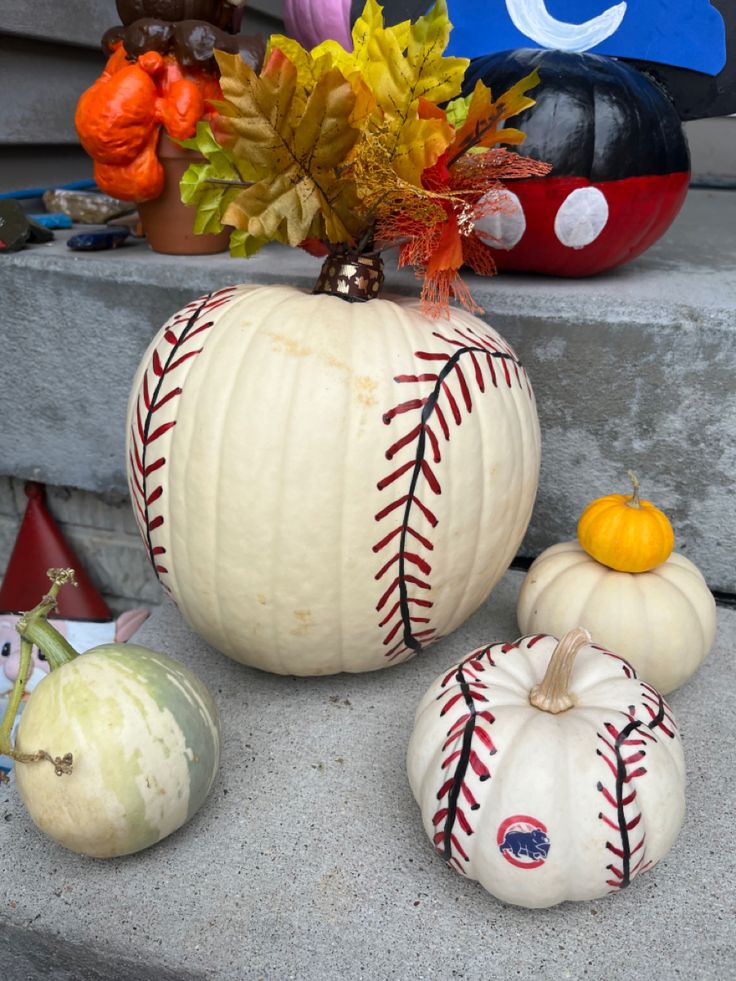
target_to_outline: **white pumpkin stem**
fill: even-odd
[[[640,499],[640,485],[637,476],[633,471],[629,470],[627,473],[632,483],[633,491],[631,498],[626,502],[627,506],[637,509],[641,508]]]
[[[359,251],[351,252],[342,247],[334,249],[324,262],[318,280],[312,292],[316,294],[326,294],[339,297],[350,302],[365,302],[378,297],[384,280],[382,259],[378,253],[366,254]]]
[[[575,705],[575,700],[569,691],[570,679],[576,656],[580,649],[591,642],[591,636],[586,629],[579,627],[566,633],[558,643],[552,655],[542,682],[534,687],[530,694],[530,703],[538,709],[555,714],[563,712]]]

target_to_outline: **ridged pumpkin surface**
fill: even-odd
[[[697,567],[682,555],[674,552],[667,561],[648,573],[630,574],[608,569],[589,556],[577,541],[556,544],[543,552],[531,566],[519,595],[517,617],[522,633],[548,632],[560,636],[578,624],[589,630],[595,642],[625,657],[644,680],[666,695],[689,679],[708,653],[713,643],[716,623],[714,599]]]
[[[638,680],[627,662],[594,645],[586,645],[576,656],[569,688],[574,705],[556,715],[530,705],[530,694],[543,679],[558,641],[541,633],[510,643],[495,643],[478,649],[434,680],[419,705],[407,754],[408,782],[421,809],[425,832],[449,867],[478,882],[500,900],[532,908],[548,907],[566,900],[594,899],[622,889],[666,855],[680,829],[684,814],[685,767],[679,733],[666,701],[655,690]]]
[[[428,321],[414,300],[380,300],[351,304],[333,296],[307,294],[289,287],[238,286],[191,303],[163,327],[141,362],[132,390],[128,423],[130,486],[140,528],[160,578],[191,625],[214,646],[235,659],[276,673],[311,674],[372,670],[405,660],[460,624],[480,605],[508,566],[528,525],[538,482],[539,432],[533,396],[523,369],[504,340],[478,318],[453,310],[449,320]]]
[[[674,546],[674,532],[667,516],[649,501],[641,500],[634,506],[630,495],[612,494],[592,501],[584,510],[578,522],[577,533],[581,544],[587,553],[599,562],[617,571],[636,573],[652,570],[668,559]]]

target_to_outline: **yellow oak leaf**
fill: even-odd
[[[446,119],[420,119],[418,110],[420,99],[437,104],[451,99],[459,93],[465,71],[469,63],[467,59],[444,57],[442,53],[447,45],[451,28],[445,0],[439,0],[430,12],[411,24],[405,51],[396,33],[372,24],[371,29],[358,41],[368,56],[362,71],[384,115],[385,139],[390,157],[396,160],[402,178],[418,185],[424,169],[433,165],[451,140]],[[374,0],[368,0],[366,11],[377,5]],[[356,57],[361,56],[356,40]]]
[[[217,52],[223,98],[221,125],[228,132],[233,159],[246,158],[258,179],[229,204],[222,220],[257,238],[271,238],[294,246],[321,229],[323,216],[327,236],[333,241],[353,241],[350,204],[342,199],[341,168],[361,134],[350,122],[357,101],[351,85],[337,69],[327,70],[306,95],[298,80],[297,67],[278,49],[274,49],[260,76],[238,56]]]
[[[385,35],[393,40],[398,51],[402,52],[406,50],[409,44],[412,24],[408,20],[388,27],[384,26],[383,9],[375,0],[367,0],[365,7],[352,28],[353,52],[346,52],[338,42],[328,39],[313,49],[312,56],[316,59],[328,54],[332,65],[340,69],[346,77],[365,71],[372,60],[380,63],[382,55],[380,47],[373,42],[376,37]]]
[[[457,131],[449,152],[451,164],[463,154],[489,148],[498,143],[520,144],[526,136],[517,129],[503,127],[505,120],[518,114],[535,104],[535,100],[527,96],[526,92],[541,82],[536,70],[523,78],[494,101],[491,90],[479,78],[471,95],[466,117],[463,124]]]
[[[347,52],[335,40],[326,40],[307,53],[295,40],[278,35],[270,40],[270,50],[281,50],[296,66],[299,85],[307,90],[328,71],[337,68],[351,84],[356,97],[356,104],[350,122],[358,128],[370,127],[385,144],[400,178],[419,186],[423,170],[433,165],[451,141],[453,132],[443,112],[440,118],[419,118],[419,101],[442,102],[458,94],[468,63],[467,59],[442,57],[451,31],[445,0],[439,0],[428,14],[412,23],[408,21],[385,27],[382,7],[374,0],[368,0],[353,28],[353,52]]]
[[[392,159],[393,168],[405,182],[419,186],[421,182],[421,176],[425,169],[433,166],[452,141],[454,130],[446,118],[417,118],[407,120],[404,125]]]

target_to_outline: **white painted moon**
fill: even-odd
[[[545,0],[506,0],[509,16],[517,29],[532,40],[546,48],[580,52],[591,49],[615,33],[624,18],[627,8],[627,2],[622,2],[610,7],[598,16],[579,24],[574,24],[555,19],[547,10]]]
[[[521,202],[517,195],[507,189],[492,189],[478,201],[476,208],[482,213],[484,206],[491,204],[499,210],[483,215],[475,221],[475,231],[485,244],[492,248],[510,251],[521,239],[526,229],[526,220]]]
[[[571,192],[559,208],[555,219],[554,228],[556,236],[563,245],[573,249],[580,249],[592,243],[600,235],[608,220],[609,210],[607,201],[603,193],[596,187],[582,187]]]

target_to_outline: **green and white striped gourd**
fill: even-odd
[[[134,644],[113,644],[96,647],[51,672],[32,692],[18,727],[16,751],[33,754],[42,746],[73,755],[73,772],[59,779],[50,765],[15,765],[17,788],[36,826],[65,847],[92,857],[114,857],[136,852],[151,846],[179,828],[195,814],[207,796],[218,770],[221,742],[217,707],[203,683],[191,672],[173,659]]]

